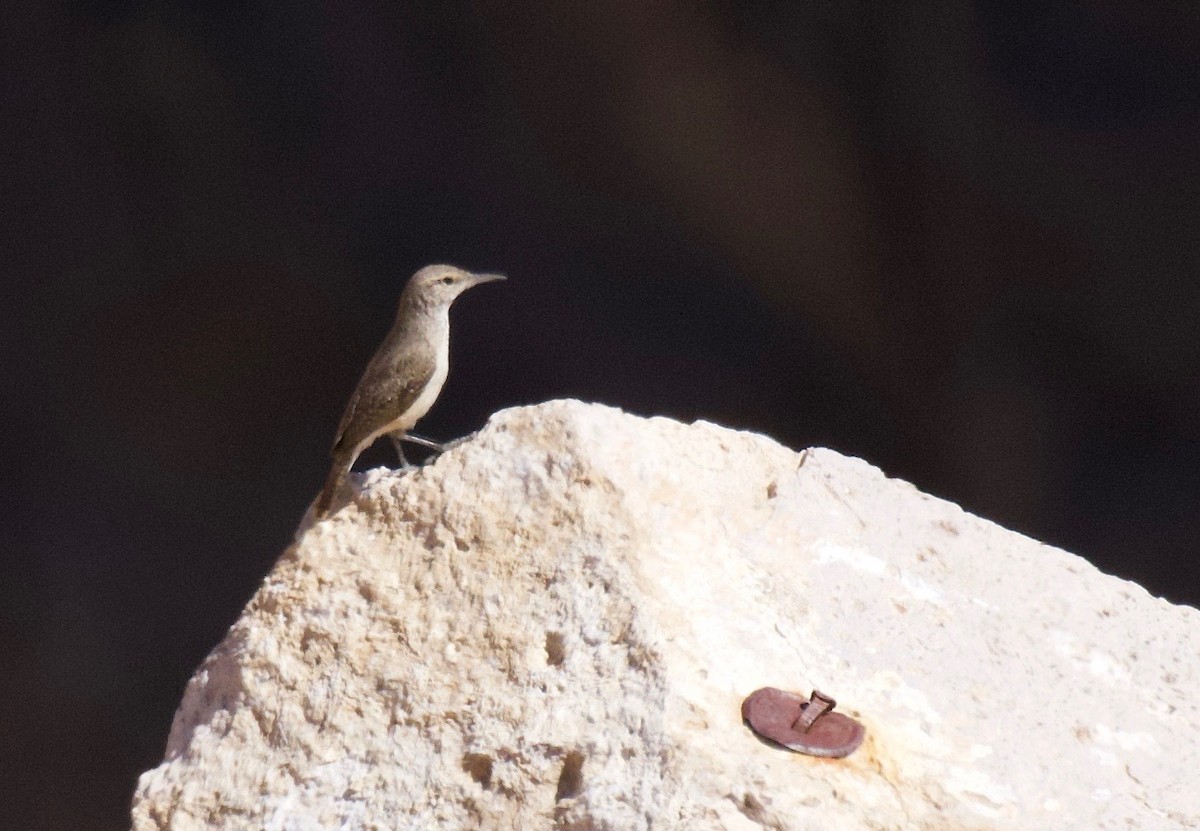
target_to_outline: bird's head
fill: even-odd
[[[504,275],[487,273],[473,273],[453,266],[440,264],[427,266],[416,272],[410,279],[404,293],[412,300],[428,306],[449,306],[457,296],[471,287],[481,283],[505,279]]]

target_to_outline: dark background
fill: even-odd
[[[629,2],[572,4],[526,2],[77,2],[15,5],[0,28],[2,311],[0,658],[0,789],[9,828],[122,829],[136,774],[160,761],[173,709],[192,670],[221,638],[289,538],[326,472],[326,453],[344,401],[391,319],[397,294],[411,271],[434,260],[509,273],[509,282],[472,291],[455,306],[454,372],[422,432],[444,440],[474,430],[497,408],[564,396],[764,432],[795,448],[817,443],[859,456],[969,510],[1079,554],[1176,602],[1200,601],[1199,437],[1200,16],[1187,4],[1093,0],[978,0],[935,4],[867,2]],[[386,443],[359,464],[391,463]]]

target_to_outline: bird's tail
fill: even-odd
[[[322,490],[316,501],[315,508],[315,517],[322,520],[328,513],[335,495],[353,462],[336,455]]]

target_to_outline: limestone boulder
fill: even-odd
[[[414,472],[374,470],[347,482],[329,519],[304,526],[226,637],[192,677],[172,727],[162,764],[140,777],[133,803],[134,831],[214,829],[690,829],[1176,829],[1200,827],[1200,613],[1165,602],[1066,553],[979,519],[859,461],[821,448],[798,453],[759,435],[659,418],[643,419],[601,406],[557,401],[497,413],[480,433]],[[867,729],[863,746],[843,760],[794,754],[759,740],[741,721],[740,702],[763,686],[828,693]]]

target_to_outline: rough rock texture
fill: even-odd
[[[345,487],[330,519],[302,530],[224,641],[191,679],[173,726],[163,764],[140,778],[133,807],[134,829],[899,829],[1156,829],[1200,826],[1200,612],[1169,604],[1074,557],[976,518],[858,461],[823,449],[798,454],[760,436],[562,401],[498,413],[478,436],[413,473],[373,470]],[[821,760],[788,753],[757,740],[739,720],[741,698],[765,685],[829,692],[867,727],[866,743],[846,760]]]

